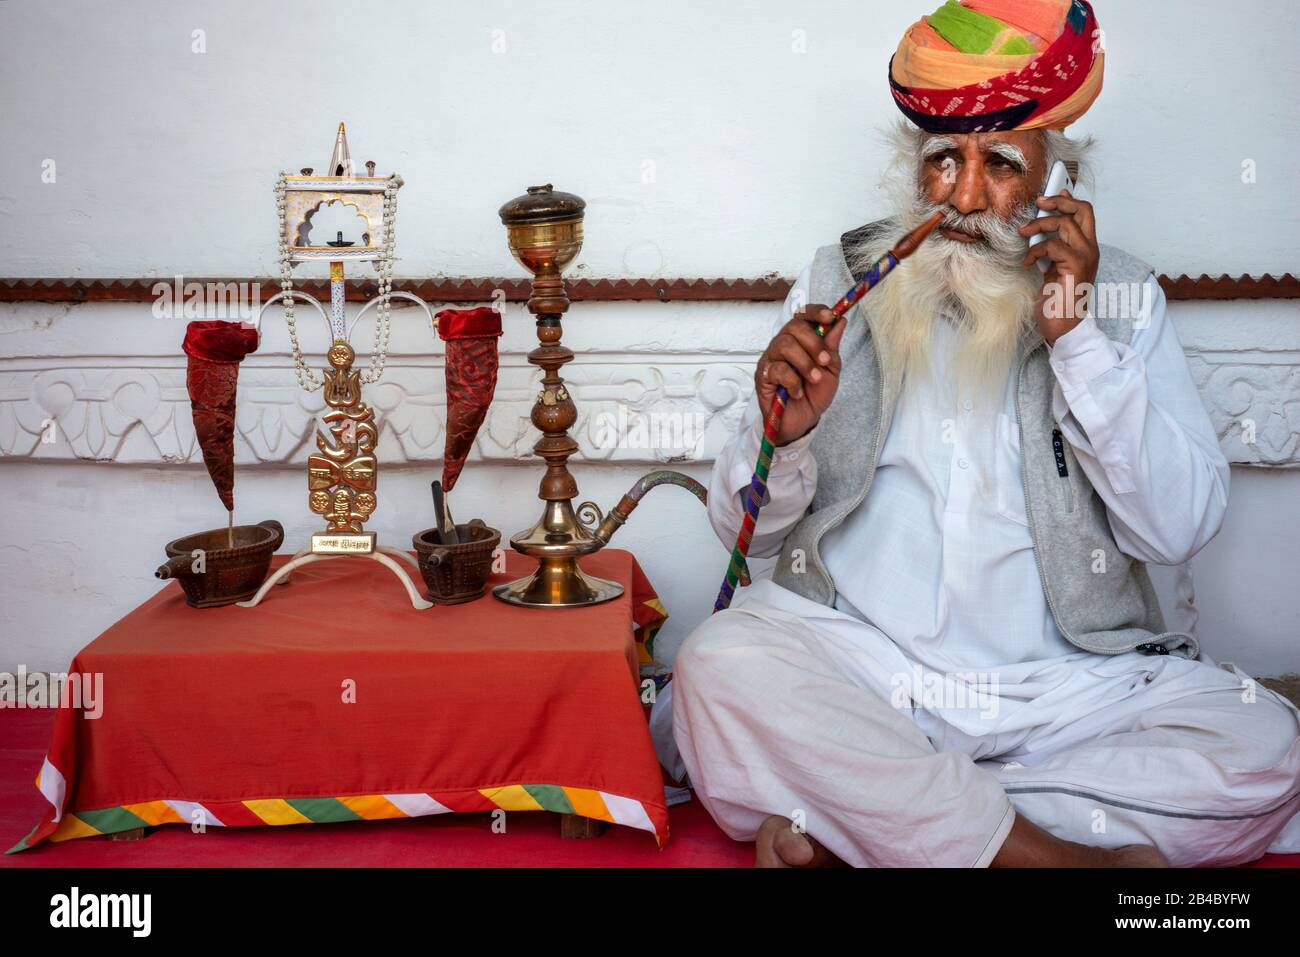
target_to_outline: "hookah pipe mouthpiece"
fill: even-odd
[[[935,212],[930,218],[900,239],[882,260],[878,261],[859,282],[854,285],[831,309],[833,316],[828,325],[814,323],[816,330],[823,338],[852,307],[886,275],[904,259],[913,254],[943,219],[943,212]],[[785,393],[784,387],[778,387],[778,392]],[[783,405],[786,397],[782,396]]]

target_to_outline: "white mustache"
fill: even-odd
[[[942,227],[960,231],[984,241],[998,257],[1009,263],[1021,259],[1028,250],[1028,239],[1020,235],[1019,228],[1034,219],[1038,213],[1035,205],[1027,204],[1017,209],[1008,221],[991,211],[968,214],[963,214],[947,204],[934,204],[918,195],[916,206],[919,220],[923,221],[935,212],[943,213]],[[946,242],[954,242],[941,236],[937,237]]]

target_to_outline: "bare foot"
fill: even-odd
[[[789,818],[774,815],[767,818],[760,827],[756,836],[756,868],[829,867],[844,866],[843,862],[808,834],[797,831]]]
[[[1156,848],[1148,845],[1132,844],[1109,850],[1098,850],[1103,857],[1102,862],[1096,866],[1122,868],[1169,868],[1170,864],[1167,858]]]
[[[1112,849],[1099,848],[1062,840],[1041,829],[1022,816],[1017,815],[1011,831],[992,863],[993,867],[1073,867],[1096,868],[1159,868],[1170,867],[1167,858],[1153,846],[1134,844]]]

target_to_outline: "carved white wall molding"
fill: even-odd
[[[200,462],[181,361],[68,359],[44,363],[34,360],[0,362],[0,452],[6,459],[115,462],[144,466]],[[622,463],[711,462],[738,423],[752,384],[752,363],[732,357],[678,357],[647,365],[642,356],[608,354],[566,367],[566,380],[579,408],[574,433],[585,461]],[[319,394],[298,389],[287,362],[277,368],[264,356],[246,361],[241,371],[237,410],[236,459],[242,465],[296,465],[304,462],[323,403]],[[381,432],[379,451],[381,464],[425,462],[442,458],[445,414],[444,375],[441,361],[390,359],[382,382],[366,388],[365,398],[376,410]],[[471,460],[502,462],[530,459],[538,434],[528,419],[537,390],[537,371],[513,354],[503,358],[494,404],[479,434]]]
[[[185,358],[178,352],[184,321],[159,319],[139,303],[0,303],[0,460],[100,461],[149,466],[199,462],[185,386]],[[578,460],[609,464],[711,463],[738,423],[752,389],[752,369],[778,318],[774,303],[594,303],[577,306],[565,320],[565,341],[578,355],[563,371],[577,402]],[[1170,311],[1227,460],[1238,465],[1300,468],[1300,305],[1271,303],[1176,303]],[[423,315],[403,308],[395,316],[388,372],[366,395],[381,423],[381,464],[425,463],[442,458],[444,402],[443,345],[433,340]],[[261,346],[241,367],[236,460],[245,467],[295,467],[304,463],[322,397],[299,391],[290,368],[287,331],[276,315],[268,314]],[[514,303],[507,310],[497,397],[470,459],[503,463],[532,460],[537,434],[528,420],[540,373],[525,360],[535,343],[532,317]],[[318,363],[326,332],[310,322],[303,327],[304,347]],[[363,361],[369,350],[371,330],[363,327],[354,334]]]
[[[6,459],[99,461],[146,465],[199,462],[181,360],[119,358],[0,360],[0,451]],[[751,391],[755,353],[654,356],[633,351],[584,354],[564,371],[579,408],[575,434],[583,461],[620,463],[711,462],[737,425]],[[1230,463],[1272,467],[1300,467],[1300,356],[1294,352],[1193,352],[1188,362]],[[250,357],[241,371],[236,444],[237,461],[244,466],[295,466],[305,459],[322,399],[297,388],[284,356]],[[391,465],[441,459],[444,417],[443,371],[440,356],[391,358],[383,381],[367,389],[366,398],[376,409],[381,427],[380,462]],[[495,401],[477,441],[472,461],[503,462],[530,460],[537,434],[528,421],[538,375],[519,353],[504,354]]]
[[[1209,413],[1224,453],[1230,463],[1274,467],[1300,467],[1300,353],[1234,353],[1200,353],[1189,357],[1189,367]]]

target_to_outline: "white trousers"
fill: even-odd
[[[1172,656],[1087,656],[1101,668],[1127,657],[1133,686],[1075,712],[1059,707],[1010,733],[972,734],[970,714],[959,731],[932,709],[898,700],[898,649],[874,627],[826,608],[810,617],[753,598],[711,617],[690,636],[676,658],[670,708],[675,742],[698,797],[723,830],[735,840],[751,840],[768,815],[790,816],[841,859],[855,866],[987,866],[997,854],[1018,814],[1062,839],[1104,848],[1142,842],[1157,847],[1176,866],[1232,865],[1254,860],[1266,852],[1300,853],[1300,723],[1295,706],[1235,671]]]

